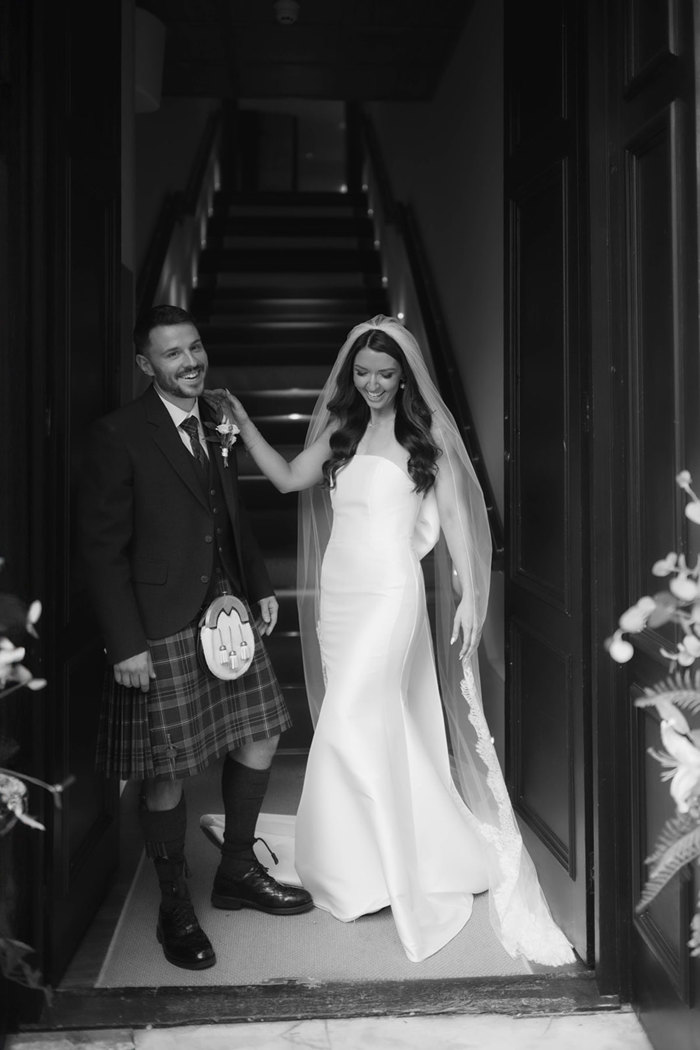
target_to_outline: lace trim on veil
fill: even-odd
[[[478,698],[478,692],[471,667],[465,666],[465,675],[460,684],[462,694],[470,707],[468,717],[477,735],[476,751],[487,769],[486,780],[497,806],[498,827],[478,819],[479,830],[492,849],[491,863],[497,863],[498,877],[492,871],[489,894],[492,919],[505,949],[513,958],[522,955],[536,963],[560,965],[574,961],[574,953],[567,939],[553,920],[541,891],[532,862],[523,844],[487,722]]]

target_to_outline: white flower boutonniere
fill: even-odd
[[[219,444],[225,468],[228,467],[228,459],[230,450],[235,443],[240,432],[238,426],[230,420],[223,419],[217,424],[207,423],[207,426],[215,430],[217,436],[206,439],[215,442]]]

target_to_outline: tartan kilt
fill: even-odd
[[[171,780],[193,776],[204,770],[211,761],[247,743],[275,736],[290,727],[291,719],[268,654],[251,615],[255,644],[255,654],[251,666],[240,678],[230,681],[220,680],[201,668],[197,653],[198,619],[171,636],[148,642],[156,676],[147,693],[116,684],[111,666],[106,669],[97,742],[96,769],[106,775],[127,779]]]

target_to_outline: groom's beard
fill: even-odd
[[[175,376],[165,373],[154,365],[154,377],[156,385],[163,394],[182,399],[189,399],[198,397],[203,393],[207,371],[207,365],[203,364],[187,369],[181,369]],[[192,380],[184,377],[192,375]]]

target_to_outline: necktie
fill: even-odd
[[[208,472],[208,459],[200,442],[197,419],[193,416],[189,416],[180,424],[180,428],[186,432],[189,438],[193,455],[198,465],[204,473]]]

